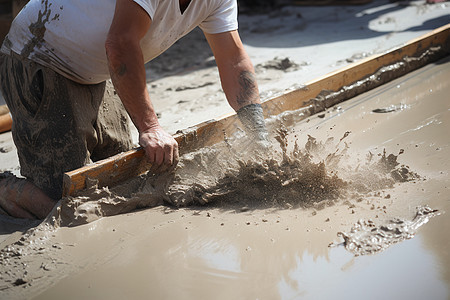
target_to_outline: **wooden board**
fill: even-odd
[[[374,55],[318,78],[307,83],[305,88],[296,90],[268,101],[264,103],[264,110],[269,115],[276,115],[284,111],[291,110],[295,110],[305,106],[305,101],[317,97],[321,91],[326,90],[337,91],[344,86],[348,86],[357,81],[367,77],[373,74],[383,66],[391,65],[401,60],[405,57],[414,57],[423,53],[428,49],[435,47],[441,47],[443,53],[442,57],[449,54],[450,48],[450,23],[414,40],[389,51],[387,53]]]
[[[406,44],[382,54],[374,55],[307,83],[305,87],[269,100],[263,103],[265,117],[277,115],[285,111],[296,110],[305,107],[311,106],[310,100],[315,98],[323,91],[335,92],[358,81],[368,77],[374,74],[383,67],[403,61],[405,57],[420,58],[412,67],[405,68],[403,72],[396,72],[395,77],[381,79],[374,84],[367,86],[365,90],[358,90],[364,92],[422,66],[432,61],[450,54],[450,23]],[[72,195],[86,187],[86,180],[89,178],[98,180],[99,186],[113,186],[118,183],[137,176],[145,172],[151,166],[146,162],[143,149],[137,148],[67,173],[64,175],[63,190],[63,196]],[[231,136],[240,125],[235,114],[229,114],[218,119],[205,122],[176,134],[175,138],[179,144],[180,154],[222,141],[225,135]],[[424,55],[429,55],[430,59],[423,59]]]

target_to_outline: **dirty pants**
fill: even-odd
[[[132,142],[127,114],[110,81],[92,85],[83,85],[70,80],[48,68],[26,59],[21,59],[17,54],[5,55],[0,53],[0,87],[13,118],[12,135],[17,149],[21,170],[21,174],[40,188],[50,197],[56,200],[61,198],[63,177],[64,172],[74,170],[92,162],[102,159],[132,148]]]

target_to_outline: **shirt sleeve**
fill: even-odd
[[[214,10],[212,14],[205,19],[199,26],[204,32],[211,34],[226,32],[238,29],[237,12],[237,4],[236,0],[222,0],[218,8]]]
[[[136,3],[144,9],[153,21],[153,19],[156,9],[158,1],[150,0],[134,0],[135,4]]]

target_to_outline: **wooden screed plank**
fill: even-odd
[[[276,115],[284,111],[295,110],[310,104],[307,101],[316,97],[324,90],[337,91],[343,87],[348,86],[362,79],[369,77],[384,66],[391,65],[402,60],[405,57],[416,57],[421,54],[426,52],[426,50],[435,47],[441,47],[441,57],[448,55],[450,50],[450,23],[420,37],[410,41],[404,45],[391,50],[383,54],[376,54],[354,63],[331,73],[308,82],[304,88],[298,89],[265,102],[263,107],[267,115]],[[416,67],[422,66],[431,61],[423,60],[423,64]],[[398,78],[405,74],[397,74]],[[408,69],[409,72],[414,69]],[[387,82],[378,82],[382,84]],[[375,88],[373,85],[370,89]]]
[[[323,91],[337,92],[342,88],[369,77],[385,66],[392,65],[403,60],[407,57],[416,57],[426,56],[429,49],[435,49],[431,59],[419,59],[411,67],[405,68],[393,76],[375,81],[375,84],[365,86],[357,91],[361,93],[394,79],[450,53],[450,23],[402,46],[381,54],[374,55],[307,83],[305,87],[271,99],[262,104],[266,117],[277,115],[285,111],[311,107],[311,113],[319,111],[310,100],[315,98]],[[65,173],[63,181],[63,196],[73,195],[77,192],[86,188],[86,181],[90,178],[98,181],[98,186],[111,186],[144,173],[151,166],[146,162],[143,149],[137,148],[111,157],[69,172]],[[179,145],[180,153],[183,153],[214,144],[222,140],[225,135],[231,135],[237,130],[239,123],[236,114],[229,114],[218,119],[202,123],[178,133],[174,136]],[[320,106],[322,110],[337,103],[333,102]],[[338,99],[342,101],[346,99]]]

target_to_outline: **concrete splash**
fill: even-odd
[[[303,148],[299,146],[295,136],[290,136],[286,127],[277,128],[273,136],[274,142],[271,149],[253,149],[253,143],[244,138],[224,142],[183,155],[175,172],[157,175],[147,174],[129,181],[113,188],[98,188],[94,180],[80,196],[63,198],[46,220],[55,226],[75,226],[88,223],[103,217],[126,213],[142,208],[154,207],[165,203],[171,206],[180,207],[200,205],[214,205],[229,209],[238,207],[287,209],[330,206],[349,197],[363,197],[368,193],[391,187],[397,182],[404,182],[419,179],[419,175],[397,162],[398,155],[381,153],[377,156],[370,153],[355,167],[349,167],[346,159],[348,146],[344,141],[351,133],[347,132],[336,143],[332,137],[323,143],[310,136]]]
[[[373,220],[360,220],[351,228],[350,232],[339,232],[338,236],[343,238],[345,248],[356,256],[363,255],[376,254],[385,250],[392,245],[414,237],[420,227],[428,222],[431,218],[441,214],[438,210],[434,210],[427,206],[420,206],[416,208],[417,212],[413,220],[405,220],[400,218],[390,219],[377,225]]]

